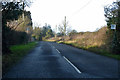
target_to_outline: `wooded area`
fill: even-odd
[[[57,31],[53,31],[50,25],[46,23],[45,26],[42,27],[36,26],[33,28],[32,25],[31,13],[29,11],[25,11],[24,8],[27,4],[22,1],[20,2],[2,2],[2,34],[3,32],[2,36],[3,50],[3,54],[10,53],[9,46],[17,44],[25,44],[31,41],[36,40],[41,41],[39,40],[44,40],[48,39],[52,37],[62,37],[62,39],[63,41],[66,37],[71,36],[76,34],[77,36],[77,31],[75,30],[69,30],[70,28],[67,21],[66,16],[65,17],[61,25],[60,23],[58,27],[56,24],[56,30],[57,28],[58,32]],[[108,5],[104,7],[106,20],[107,22],[107,26],[110,32],[111,33],[106,35],[113,35],[113,38],[110,49],[112,49],[113,53],[117,53],[117,55],[120,51],[120,18],[120,1],[118,2],[113,2],[113,4],[109,5]],[[116,24],[116,30],[112,30],[110,29],[111,25],[112,24]]]
[[[24,11],[23,6],[25,5],[20,3],[23,3],[21,2],[2,2],[2,46],[3,44],[2,49],[3,47],[2,51],[4,55],[5,54],[10,53],[9,47],[10,45],[21,44],[26,44],[29,40],[30,42],[31,37],[32,25],[31,13],[28,11]],[[22,15],[24,14],[24,19]],[[29,29],[29,31],[26,30]]]
[[[104,8],[106,20],[109,30],[111,26],[111,24],[116,24],[116,29],[115,30],[111,30],[111,32],[114,32],[112,34],[114,35],[113,38],[111,46],[112,52],[115,53],[119,54],[120,52],[120,1],[116,2],[114,2],[110,5],[105,6]]]
[[[2,46],[3,48],[2,50],[3,54],[7,54],[12,52],[9,50],[9,46],[19,44],[27,44],[27,43],[35,40],[39,40],[38,41],[46,39],[54,36],[54,34],[52,30],[50,25],[47,25],[47,22],[43,28],[41,28],[38,26],[33,29],[32,24],[32,20],[30,11],[25,11],[24,8],[25,7],[27,3],[20,1],[22,2],[2,2],[2,15],[3,13],[2,18],[2,44],[3,42]]]

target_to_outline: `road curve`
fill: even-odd
[[[12,68],[4,75],[3,74],[3,78],[118,78],[118,61],[114,59],[98,55],[94,53],[90,52],[80,49],[75,48],[64,44],[60,44],[52,42],[48,42],[40,41],[37,46],[16,65]]]

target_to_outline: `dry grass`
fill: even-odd
[[[120,56],[115,54],[116,53],[112,53],[111,46],[112,41],[113,37],[113,32],[111,31],[106,27],[102,27],[101,29],[95,32],[82,32],[75,34],[74,34],[70,36],[65,37],[64,41],[59,38],[56,39],[52,38],[54,40],[58,42],[59,43],[63,43],[74,46],[75,47],[80,48],[91,51],[97,53],[107,56],[112,57],[118,59],[120,59]]]
[[[70,41],[73,41],[71,43],[77,44],[79,47],[83,47],[88,49],[89,48],[94,47],[98,47],[102,49],[104,49],[110,52],[110,49],[109,49],[111,45],[110,46],[111,42],[111,35],[110,37],[109,33],[110,35],[109,30],[107,27],[104,27],[99,30],[100,31],[94,32],[87,32],[83,33],[81,32],[77,34],[74,34],[70,36],[71,40],[64,41],[66,42],[64,43],[70,43]]]

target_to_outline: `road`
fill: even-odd
[[[59,44],[54,42],[48,42],[40,41],[37,46],[27,55],[12,68],[2,77],[5,78],[118,78],[118,61],[114,59],[99,55],[96,54],[91,52],[86,51],[81,49],[75,48],[71,46],[63,44]]]

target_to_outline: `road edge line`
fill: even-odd
[[[75,66],[64,56],[63,57],[74,69],[79,73],[81,73],[81,71]]]
[[[59,52],[57,53],[60,53],[59,50],[55,49]]]

